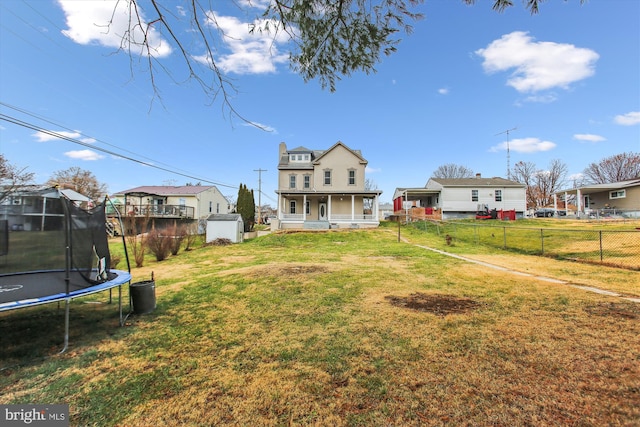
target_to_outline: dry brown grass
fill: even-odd
[[[175,261],[156,264],[134,274],[146,281],[152,269],[157,277],[159,309],[153,315],[131,318],[129,325],[111,338],[77,347],[58,361],[59,367],[33,365],[6,372],[0,381],[0,402],[59,400],[71,404],[73,425],[162,426],[261,425],[400,426],[565,426],[637,425],[640,414],[640,304],[495,270],[434,254],[405,243],[396,243],[381,231],[361,231],[313,238],[290,235],[282,246],[262,247],[253,244],[201,249],[188,256],[189,263]],[[604,286],[587,266],[545,259],[517,258],[519,268],[532,272],[549,261],[545,271],[570,276],[586,271],[579,278],[592,286]],[[604,281],[618,276],[608,269],[599,276]]]

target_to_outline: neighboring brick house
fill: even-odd
[[[499,177],[487,178],[482,178],[479,173],[473,178],[458,178],[454,179],[436,178],[430,178],[425,187],[411,188],[397,188],[394,194],[394,210],[397,214],[401,214],[409,207],[424,208],[428,213],[433,211],[442,219],[466,218],[475,217],[476,212],[487,209],[492,210],[515,211],[515,216],[520,219],[526,215],[526,185]]]
[[[147,216],[154,219],[181,219],[194,220],[205,219],[214,214],[224,214],[229,213],[230,206],[228,201],[216,186],[192,185],[184,186],[142,186],[119,192],[112,195],[112,200],[123,215]]]
[[[327,150],[313,150],[303,147],[288,150],[284,142],[279,145],[278,182],[278,221],[272,221],[272,229],[285,228],[344,228],[375,227],[379,226],[379,197],[382,191],[365,189],[365,170],[367,163],[359,150],[352,150],[340,141]]]

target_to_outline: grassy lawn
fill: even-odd
[[[201,247],[158,263],[149,259],[143,268],[133,270],[134,281],[147,279],[154,271],[158,308],[152,314],[130,317],[126,326],[120,329],[115,305],[87,303],[106,299],[103,295],[73,302],[71,349],[61,356],[38,358],[56,353],[62,340],[62,313],[54,305],[0,314],[0,364],[6,368],[0,371],[0,403],[69,403],[73,426],[350,425],[354,426],[421,425],[501,426],[522,425],[637,425],[640,415],[640,304],[482,267],[419,248],[412,243],[443,248],[469,257],[487,258],[526,270],[571,278],[572,282],[640,295],[637,272],[520,255],[459,244],[447,246],[444,240],[404,226],[398,243],[396,227],[387,225],[376,230],[273,234],[233,246]]]
[[[484,251],[489,247],[500,249],[507,248],[512,253],[521,253],[531,255],[543,255],[547,257],[634,269],[640,272],[640,221],[603,222],[605,223],[589,222],[584,220],[528,219],[515,221],[450,221],[438,224],[430,222],[414,222],[411,226],[425,232],[442,236],[449,235],[455,243],[475,243],[482,246]]]

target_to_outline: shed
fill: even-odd
[[[243,241],[244,224],[240,214],[212,214],[207,218],[206,235],[206,241],[207,243],[219,238],[225,238],[230,240],[234,243],[238,243]]]

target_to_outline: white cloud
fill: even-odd
[[[67,138],[77,140],[86,143],[92,143],[96,141],[95,139],[91,138],[83,137],[80,131],[69,132],[67,131],[49,131],[52,133],[38,132],[31,135],[39,142],[45,142]]]
[[[382,171],[382,169],[380,168],[372,168],[368,166],[366,166],[365,169],[365,173],[377,173]]]
[[[279,53],[278,45],[289,42],[289,36],[281,30],[278,34],[256,31],[250,34],[250,28],[254,24],[258,27],[262,27],[264,21],[257,21],[253,23],[243,22],[236,17],[219,15],[212,11],[208,13],[207,23],[221,32],[223,42],[230,52],[215,59],[216,65],[225,72],[233,72],[239,74],[258,74],[275,72],[277,64],[288,62],[288,54]],[[207,64],[210,60],[204,55],[193,57],[200,62]],[[276,22],[271,22],[270,27],[275,28]]]
[[[526,97],[524,100],[525,102],[544,103],[551,103],[556,101],[558,96],[554,93],[549,92],[549,93],[542,94],[538,94]]]
[[[248,123],[242,123],[243,126],[260,128],[262,130],[276,134],[278,133],[276,129],[274,127],[256,122],[252,122]]]
[[[605,141],[607,139],[599,135],[589,134],[574,134],[573,138],[582,142],[593,142],[593,143]]]
[[[238,4],[243,8],[255,8],[264,9],[268,6],[271,1],[272,0],[238,0]]]
[[[509,142],[505,141],[490,148],[490,152],[506,151],[508,147],[510,151],[522,153],[531,153],[548,151],[556,147],[556,144],[550,141],[543,141],[537,138],[522,138],[520,139],[514,139]]]
[[[636,112],[631,112],[621,115],[615,116],[614,120],[616,124],[628,126],[635,125],[640,123],[640,111],[634,111]]]
[[[65,152],[64,155],[73,159],[88,161],[92,161],[99,160],[105,157],[91,150],[78,150],[72,151]]]
[[[483,68],[487,73],[514,70],[506,83],[520,92],[534,92],[557,87],[567,89],[570,84],[592,76],[594,72],[594,66],[599,57],[595,51],[584,48],[579,48],[570,44],[563,44],[552,42],[537,42],[526,32],[517,31],[505,35],[489,44],[486,48],[474,52],[484,59]]]
[[[440,88],[439,90],[438,88],[438,93],[442,95],[447,95],[449,93],[449,89],[447,88]]]
[[[61,32],[76,43],[85,45],[93,43],[112,48],[120,48],[123,42],[122,37],[129,32],[136,43],[142,42],[144,35],[135,18],[130,22],[128,2],[114,0],[98,1],[57,0],[64,13],[68,29]],[[151,27],[148,31],[149,44],[153,50],[153,56],[162,57],[169,55],[172,49],[155,28]],[[146,22],[140,8],[139,10],[141,22]],[[147,54],[143,50],[132,53]]]

